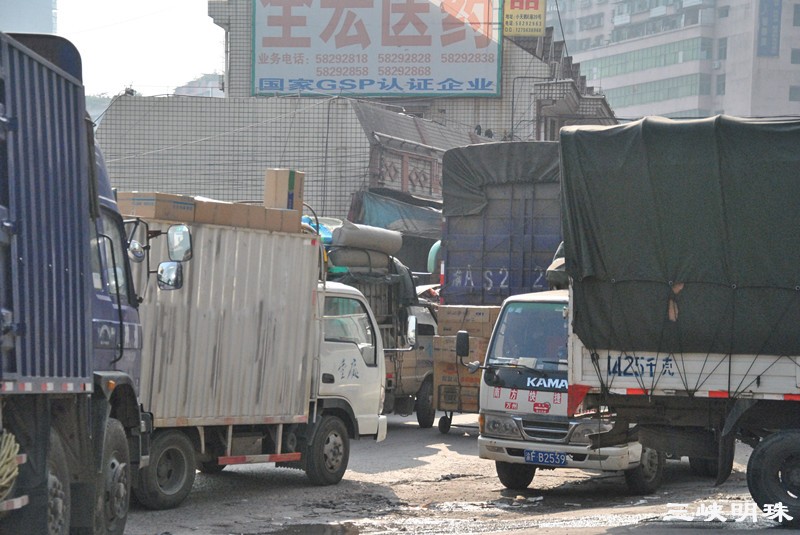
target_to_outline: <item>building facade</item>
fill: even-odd
[[[621,120],[650,115],[674,117],[701,117],[721,113],[749,117],[800,115],[800,2],[790,0],[560,0],[548,2],[548,24],[553,26],[557,38],[562,39],[590,85],[599,88]]]
[[[616,120],[604,97],[595,93],[550,30],[545,37],[503,41],[497,95],[491,97],[423,96],[364,97],[314,93],[253,95],[253,27],[257,0],[209,0],[209,14],[226,32],[225,99],[195,96],[145,97],[124,94],[113,101],[98,127],[97,136],[103,148],[113,185],[124,190],[156,191],[203,196],[232,201],[261,199],[265,169],[285,166],[306,172],[305,200],[319,216],[347,218],[354,194],[372,189],[389,189],[433,200],[441,200],[441,159],[444,151],[458,146],[504,140],[556,140],[560,127],[567,124],[614,124]]]

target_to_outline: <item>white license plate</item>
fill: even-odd
[[[551,466],[566,466],[567,462],[566,455],[565,453],[547,452],[532,450],[524,450],[524,458],[526,463]]]

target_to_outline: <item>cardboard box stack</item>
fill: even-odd
[[[434,404],[437,410],[450,412],[469,413],[477,413],[479,409],[479,389],[481,377],[480,371],[470,375],[467,368],[463,366],[456,354],[456,333],[462,329],[470,333],[470,347],[469,356],[463,358],[464,363],[475,361],[483,362],[491,334],[500,310],[498,306],[439,305],[438,310],[438,335],[434,337],[433,345],[434,363]]]
[[[190,223],[194,221],[194,214],[195,206],[192,197],[154,192],[135,192],[117,192],[117,201],[120,212],[124,215],[135,216],[151,219]]]
[[[296,170],[295,169],[267,169],[264,184],[264,206],[269,210],[278,210],[282,212],[281,216],[285,232],[300,232],[300,223],[303,210],[304,186],[304,173]]]
[[[268,169],[265,177],[264,204],[248,203],[232,203],[199,196],[195,197],[154,192],[118,192],[117,201],[121,213],[126,216],[137,216],[142,218],[184,223],[202,223],[265,230],[295,233],[301,232],[301,221],[303,206],[304,173],[287,169]]]

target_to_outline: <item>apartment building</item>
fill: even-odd
[[[699,117],[722,113],[739,116],[762,117],[800,114],[800,1],[776,0],[549,0],[547,8],[547,24],[554,27],[555,38],[564,40],[569,55],[579,64],[588,84],[601,90],[620,121],[650,115],[673,117]]]

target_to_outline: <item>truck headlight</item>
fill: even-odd
[[[589,435],[610,431],[613,426],[612,424],[595,420],[579,424],[573,429],[569,443],[590,445],[591,441]]]
[[[521,434],[515,421],[511,417],[503,415],[488,414],[484,414],[483,432],[488,436],[506,437],[521,438]]]

